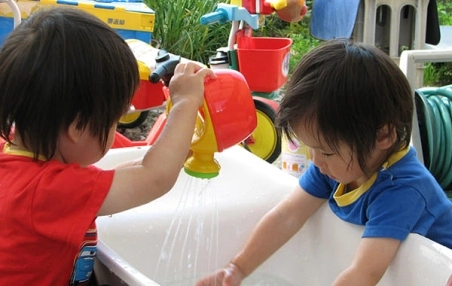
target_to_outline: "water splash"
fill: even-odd
[[[181,281],[193,285],[198,278],[196,274],[203,273],[207,273],[213,269],[217,265],[219,244],[219,227],[217,205],[217,197],[214,190],[210,188],[211,180],[195,178],[189,178],[184,187],[174,215],[169,226],[164,242],[162,246],[154,277],[164,277],[165,281],[175,281],[175,285]],[[201,257],[208,257],[208,261],[207,265],[199,265],[198,262]],[[184,276],[184,272],[191,277]]]

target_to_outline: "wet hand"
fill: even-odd
[[[172,78],[169,85],[172,104],[175,105],[181,102],[185,102],[192,103],[197,108],[202,106],[204,98],[204,83],[207,78],[215,78],[215,75],[212,70],[197,62],[189,61],[190,62],[179,63],[176,67]]]
[[[235,264],[231,263],[226,267],[217,271],[213,274],[209,276],[205,277],[198,281],[195,285],[198,286],[239,286],[244,278],[243,274]]]

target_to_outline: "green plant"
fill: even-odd
[[[215,24],[207,26],[201,25],[200,20],[202,15],[215,11],[217,3],[225,3],[229,1],[225,0],[174,0],[170,1],[152,0],[146,0],[146,4],[155,11],[155,25],[152,37],[160,43],[160,47],[170,52],[192,60],[207,63],[209,56],[215,54],[217,48],[222,44],[226,45],[229,34],[230,24]]]
[[[317,46],[322,42],[315,38],[310,34],[310,30],[311,14],[313,1],[305,1],[308,8],[308,12],[305,16],[300,22],[294,23],[290,23],[285,31],[284,37],[290,37],[293,41],[291,52],[290,67],[290,73],[296,65],[305,54],[312,49]]]
[[[215,54],[217,48],[227,45],[230,27],[230,23],[205,26],[201,25],[199,21],[200,17],[205,14],[215,10],[217,3],[229,3],[229,0],[175,0],[171,1],[149,0],[145,0],[148,6],[155,10],[156,14],[153,38],[160,43],[160,47],[167,50],[172,53],[181,55],[186,58],[206,63],[208,62],[208,57]],[[291,52],[290,71],[304,54],[311,49],[318,45],[319,41],[309,35],[310,12],[313,1],[306,1],[308,8],[308,14],[299,23],[288,23],[281,20],[275,15],[270,15],[265,17],[265,24],[257,30],[253,31],[254,36],[285,37],[292,38],[293,42]]]
[[[452,62],[446,62],[444,63],[429,63],[425,65],[424,74],[424,86],[442,86],[452,84]]]
[[[305,54],[313,48],[319,45],[320,41],[310,35],[309,27],[311,18],[312,1],[306,1],[306,5],[308,6],[308,12],[301,21],[294,23],[289,23],[283,21],[275,15],[271,15],[266,17],[265,25],[253,33],[257,36],[280,37],[290,37],[293,41],[291,49],[291,55],[289,67],[290,73],[303,56]]]
[[[452,25],[452,19],[451,15],[452,11],[452,2],[451,2],[448,0],[438,0],[437,3],[438,14],[440,25]]]
[[[452,62],[447,62],[445,63],[429,63],[425,65],[424,74],[424,85],[429,86],[440,86],[447,85],[452,83]],[[438,0],[437,3],[439,21],[440,25],[452,25],[452,3],[448,0]]]
[[[434,67],[432,63],[426,63],[424,66],[423,78],[423,82],[424,86],[435,86],[438,81],[438,76]]]

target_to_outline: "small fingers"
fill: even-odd
[[[196,72],[199,75],[205,78],[208,77],[210,77],[212,79],[216,78],[216,76],[214,72],[210,69],[206,67],[205,67],[201,69]]]
[[[191,72],[191,73],[195,72],[204,67],[206,66],[202,64],[194,61],[184,61],[186,62],[181,62],[176,66],[175,71],[176,72],[180,72],[182,73],[187,72]]]
[[[224,277],[224,273],[221,269],[220,271],[218,271],[212,275],[204,278],[196,283],[195,286],[220,286],[224,285],[223,282]]]
[[[233,263],[229,263],[229,265],[223,270],[224,272],[224,277],[222,286],[233,286],[240,285],[241,282],[243,278],[243,274],[239,267],[235,264]]]
[[[209,76],[210,78],[214,78],[216,77],[213,71],[202,64],[198,62],[192,61],[186,61],[188,62],[180,63],[178,64],[175,69],[175,73],[181,73],[194,74],[194,73],[198,74],[203,77]]]

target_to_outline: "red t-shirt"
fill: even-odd
[[[33,160],[31,153],[12,151],[0,144],[0,285],[71,285],[86,281],[91,275],[96,252],[97,234],[95,218],[110,188],[113,179],[114,171],[105,171],[92,166],[83,168],[76,164],[64,164],[58,161]]]

